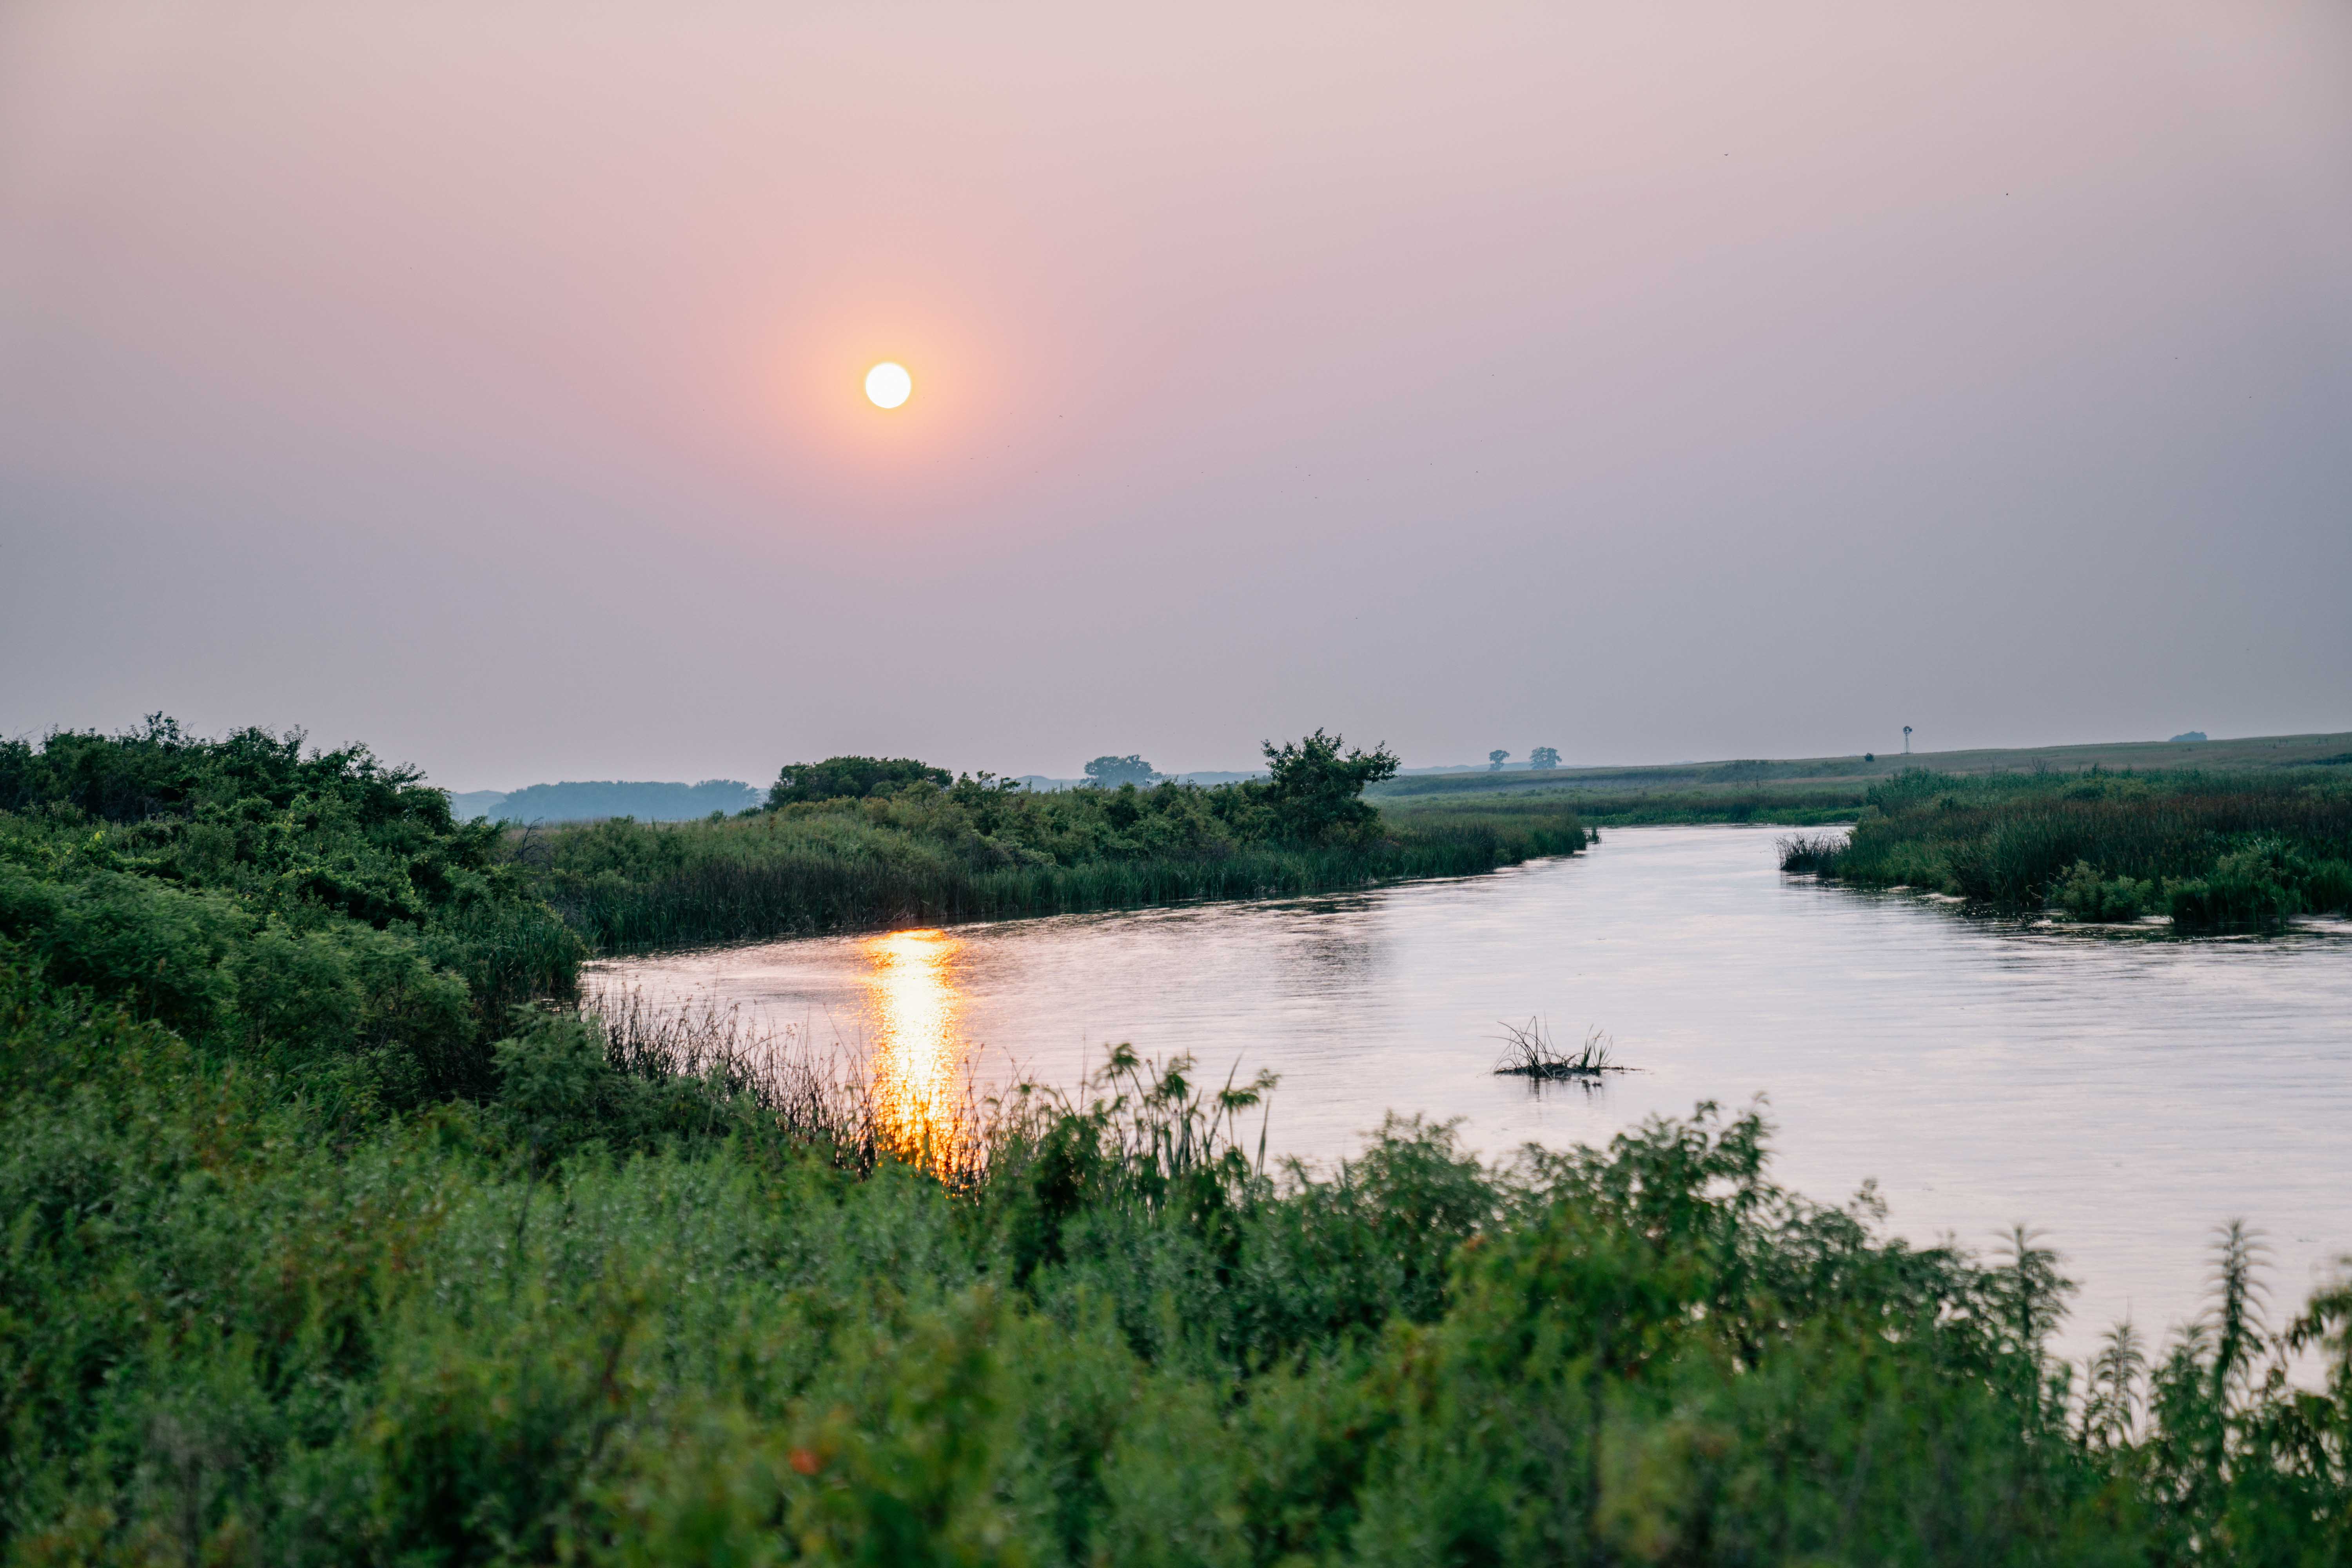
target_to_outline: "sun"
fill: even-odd
[[[883,362],[873,366],[865,377],[865,395],[877,406],[886,409],[895,409],[906,402],[912,391],[912,378],[905,367],[894,362]]]

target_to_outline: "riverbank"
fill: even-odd
[[[1962,778],[1918,771],[1871,788],[1850,837],[1791,838],[1783,844],[1783,868],[1863,886],[1926,888],[1997,909],[2043,909],[2085,921],[2119,922],[2161,912],[2183,931],[2273,930],[2297,914],[2352,914],[2352,781],[2313,769],[2264,773],[2021,775]]]
[[[1574,808],[1451,801],[1382,812],[1338,842],[1301,843],[1219,807],[1218,791],[1171,783],[1155,788],[1032,794],[983,787],[919,785],[884,798],[794,805],[751,816],[673,825],[620,821],[509,834],[510,852],[536,890],[596,951],[625,952],[715,942],[1331,891],[1404,879],[1469,875],[1585,848],[1591,837]]]
[[[1990,1260],[1885,1239],[1868,1211],[1816,1206],[1765,1179],[1766,1129],[1707,1112],[1498,1171],[1463,1156],[1444,1130],[1395,1122],[1327,1179],[1264,1171],[1251,1142],[1265,1085],[1216,1087],[1118,1055],[1080,1101],[1020,1100],[929,1147],[946,1162],[901,1159],[855,1081],[722,1048],[686,1062],[555,1014],[499,1044],[499,1086],[415,1118],[332,1117],[281,1082],[11,963],[0,968],[0,1184],[13,1242],[0,1286],[1,1551],[23,1562],[684,1561],[1275,1562],[1712,1560],[1730,1544],[1824,1560],[1933,1561],[1959,1539],[1970,1562],[2174,1562],[2187,1542],[2261,1542],[2290,1561],[2335,1561],[2352,1532],[2350,1294],[2316,1297],[2274,1343],[2254,1331],[2252,1242],[2227,1237],[2210,1331],[2158,1345],[2122,1329],[2088,1369],[2063,1368],[2046,1348],[2068,1287],[2025,1237]],[[2326,1359],[2324,1391],[2292,1392],[2277,1376],[2294,1346]]]

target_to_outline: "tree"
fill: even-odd
[[[1549,746],[1539,746],[1531,750],[1528,758],[1529,765],[1533,768],[1542,770],[1556,769],[1559,764],[1559,754],[1556,748]]]
[[[1271,776],[1262,789],[1283,837],[1297,842],[1359,842],[1377,832],[1378,810],[1360,797],[1366,785],[1393,777],[1399,760],[1381,743],[1369,752],[1352,749],[1342,754],[1343,736],[1325,734],[1319,728],[1307,738],[1276,748],[1271,741],[1262,743]]]
[[[787,804],[860,797],[887,793],[923,781],[945,789],[953,780],[948,772],[912,759],[886,759],[860,756],[835,756],[820,763],[786,764],[768,795],[765,806],[772,810]]]
[[[1085,764],[1084,772],[1089,784],[1107,788],[1115,788],[1125,784],[1147,785],[1158,781],[1160,776],[1151,765],[1139,755],[1131,753],[1124,756],[1109,755],[1099,756]]]
[[[1490,771],[1502,771],[1510,754],[1507,750],[1496,749],[1490,752],[1488,755]]]

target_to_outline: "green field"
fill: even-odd
[[[1755,821],[1801,826],[1853,820],[1873,786],[1915,768],[1960,777],[2016,773],[2140,771],[2263,772],[2284,769],[2342,769],[2352,777],[2352,731],[2325,734],[2227,739],[2198,742],[2137,742],[1863,756],[1759,760],[1408,776],[1372,785],[1366,793],[1387,811],[1423,801],[1506,798],[1559,801],[1594,825]]]

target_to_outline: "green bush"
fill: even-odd
[[[2166,890],[2172,918],[2177,925],[2188,929],[2275,929],[2302,910],[2294,859],[2275,844],[2258,844],[2243,851],[2221,857],[2206,876],[2168,883]]]
[[[2121,877],[2105,879],[2086,860],[2079,860],[2053,890],[2053,902],[2078,921],[2118,923],[2136,921],[2158,892],[2155,884]]]
[[[862,798],[894,792],[908,785],[924,782],[942,788],[953,782],[949,773],[911,759],[882,759],[860,756],[837,756],[814,763],[791,763],[782,768],[765,802],[770,811],[787,805]]]
[[[357,749],[303,754],[300,738],[245,730],[218,742],[194,739],[163,719],[120,738],[61,731],[41,743],[0,746],[0,938],[59,984],[80,986],[172,1027],[197,1046],[283,1075],[356,1118],[489,1090],[496,1079],[489,1048],[519,1005],[571,990],[583,947],[551,910],[530,895],[493,827],[453,821],[446,795]]]

